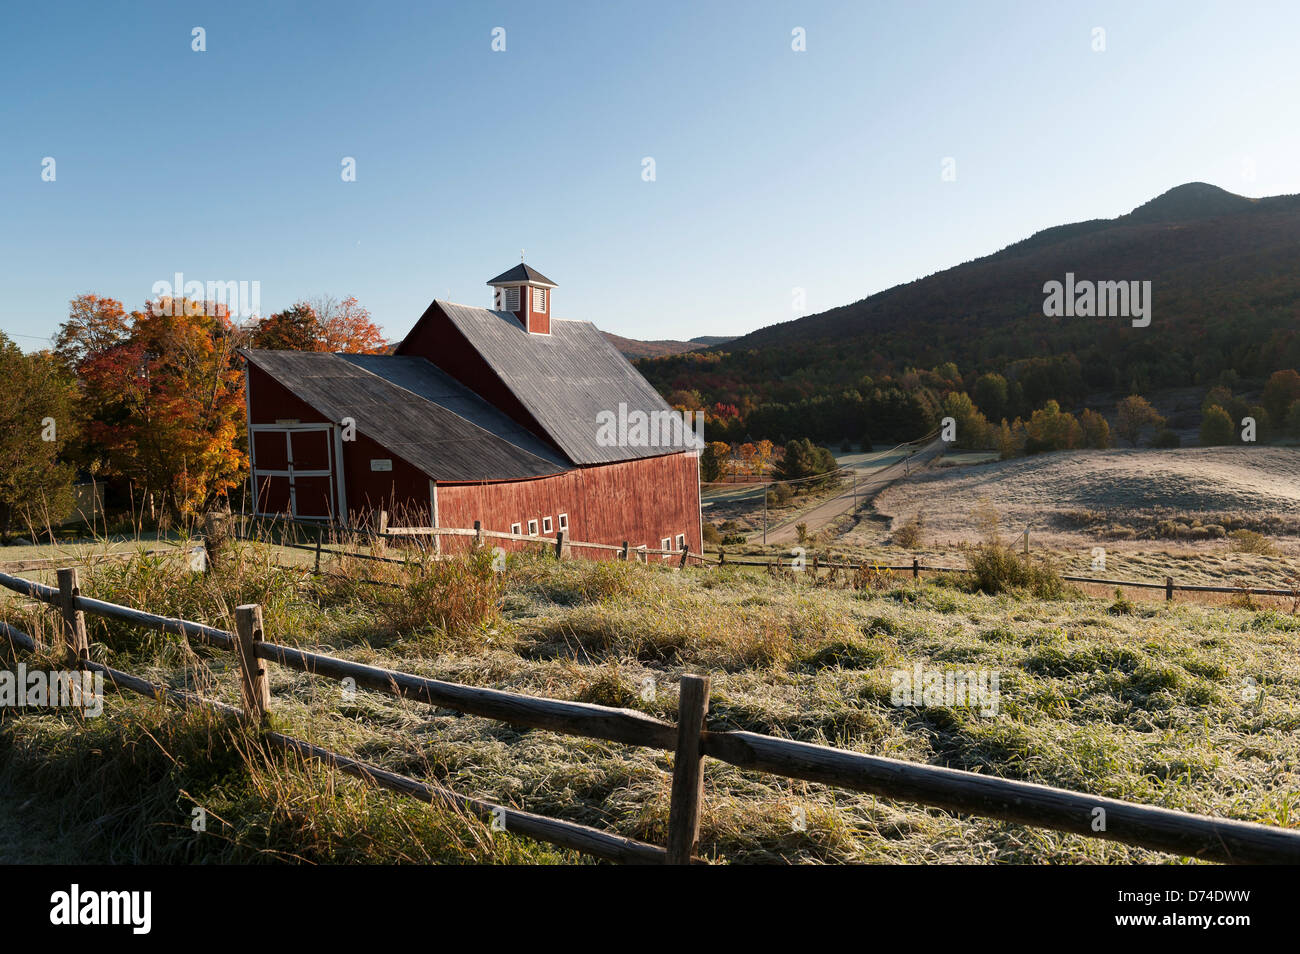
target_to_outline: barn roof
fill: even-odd
[[[544,441],[424,358],[417,356],[338,354],[339,357],[455,414],[539,458],[561,467],[566,467],[565,461]]]
[[[442,311],[473,346],[505,386],[528,409],[547,435],[575,464],[588,465],[655,456],[691,449],[690,434],[679,435],[675,443],[659,441],[652,446],[609,446],[600,439],[600,415],[639,411],[647,415],[673,411],[658,393],[590,321],[552,320],[549,335],[528,333],[513,314],[435,300],[434,306]]]
[[[357,430],[435,479],[445,482],[531,478],[559,473],[568,468],[543,443],[422,358],[410,356],[367,356],[245,349],[240,353],[287,389],[337,424],[346,416],[355,419]]]

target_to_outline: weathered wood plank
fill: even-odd
[[[76,666],[89,659],[89,646],[84,613],[76,608],[76,600],[80,595],[79,576],[77,568],[65,568],[57,569],[57,576],[60,595],[61,637],[63,646],[70,661]]]
[[[268,718],[270,703],[269,683],[265,666],[257,654],[257,645],[265,640],[261,605],[247,604],[236,607],[236,639],[235,650],[239,669],[241,697],[245,713],[252,721],[263,722]]]
[[[684,674],[680,680],[678,725],[671,792],[666,863],[677,865],[690,863],[698,839],[700,807],[703,783],[701,740],[709,703],[709,678]]]
[[[943,767],[916,764],[744,732],[704,732],[703,753],[739,767],[857,790],[896,800],[909,801],[949,810],[1110,840],[1176,854],[1229,863],[1300,864],[1300,831],[1175,811]]]
[[[676,747],[677,727],[632,710],[542,698],[439,681],[259,641],[254,648],[258,657],[304,672],[339,679],[350,677],[361,687],[515,725],[671,751]]]

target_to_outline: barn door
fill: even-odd
[[[333,520],[337,509],[335,444],[332,425],[299,425],[289,426],[255,425],[252,431],[253,473],[255,487],[256,511],[262,515],[287,514],[295,518]]]

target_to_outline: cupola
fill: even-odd
[[[493,310],[512,314],[530,334],[549,334],[552,304],[552,290],[556,287],[554,283],[533,268],[522,262],[486,283],[494,288]]]

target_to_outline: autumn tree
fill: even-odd
[[[192,514],[239,482],[246,465],[242,431],[244,420],[243,377],[235,351],[246,339],[221,305],[180,301],[176,307],[155,307],[155,302],[131,314],[128,338],[82,362],[78,373],[85,401],[96,410],[88,427],[91,439],[107,449],[109,473],[134,481],[154,504],[164,504],[178,515]]]
[[[317,339],[319,351],[378,354],[388,350],[381,328],[372,321],[370,313],[353,297],[349,297],[340,302],[328,295],[314,300],[311,304],[317,318]]]
[[[725,476],[726,465],[730,457],[730,446],[723,442],[714,441],[707,444],[701,452],[700,459],[700,468],[701,480],[705,482],[719,481]]]
[[[1148,426],[1157,428],[1163,426],[1165,420],[1150,404],[1146,399],[1133,393],[1118,404],[1116,429],[1117,433],[1133,447],[1137,447],[1140,436],[1144,428]]]
[[[388,349],[382,331],[371,319],[370,313],[352,297],[339,301],[327,295],[309,302],[300,301],[281,311],[269,315],[254,326],[251,333],[252,346],[259,349],[359,353],[382,353]]]
[[[0,540],[7,541],[14,531],[29,527],[35,531],[60,524],[73,510],[73,466],[61,460],[61,453],[76,429],[74,382],[64,366],[64,358],[48,352],[24,354],[21,349],[0,332]]]
[[[256,324],[251,330],[251,343],[254,348],[269,350],[315,351],[317,342],[317,321],[315,311],[307,303],[299,302],[282,311],[271,314]]]
[[[54,352],[69,370],[75,371],[84,361],[125,341],[129,333],[129,323],[121,302],[92,294],[83,294],[69,301],[69,318],[61,325],[55,340]]]
[[[1027,436],[1025,451],[1030,454],[1044,451],[1065,450],[1079,447],[1083,440],[1083,430],[1073,415],[1061,411],[1059,404],[1054,400],[1048,400],[1042,408],[1034,412],[1025,426]]]

